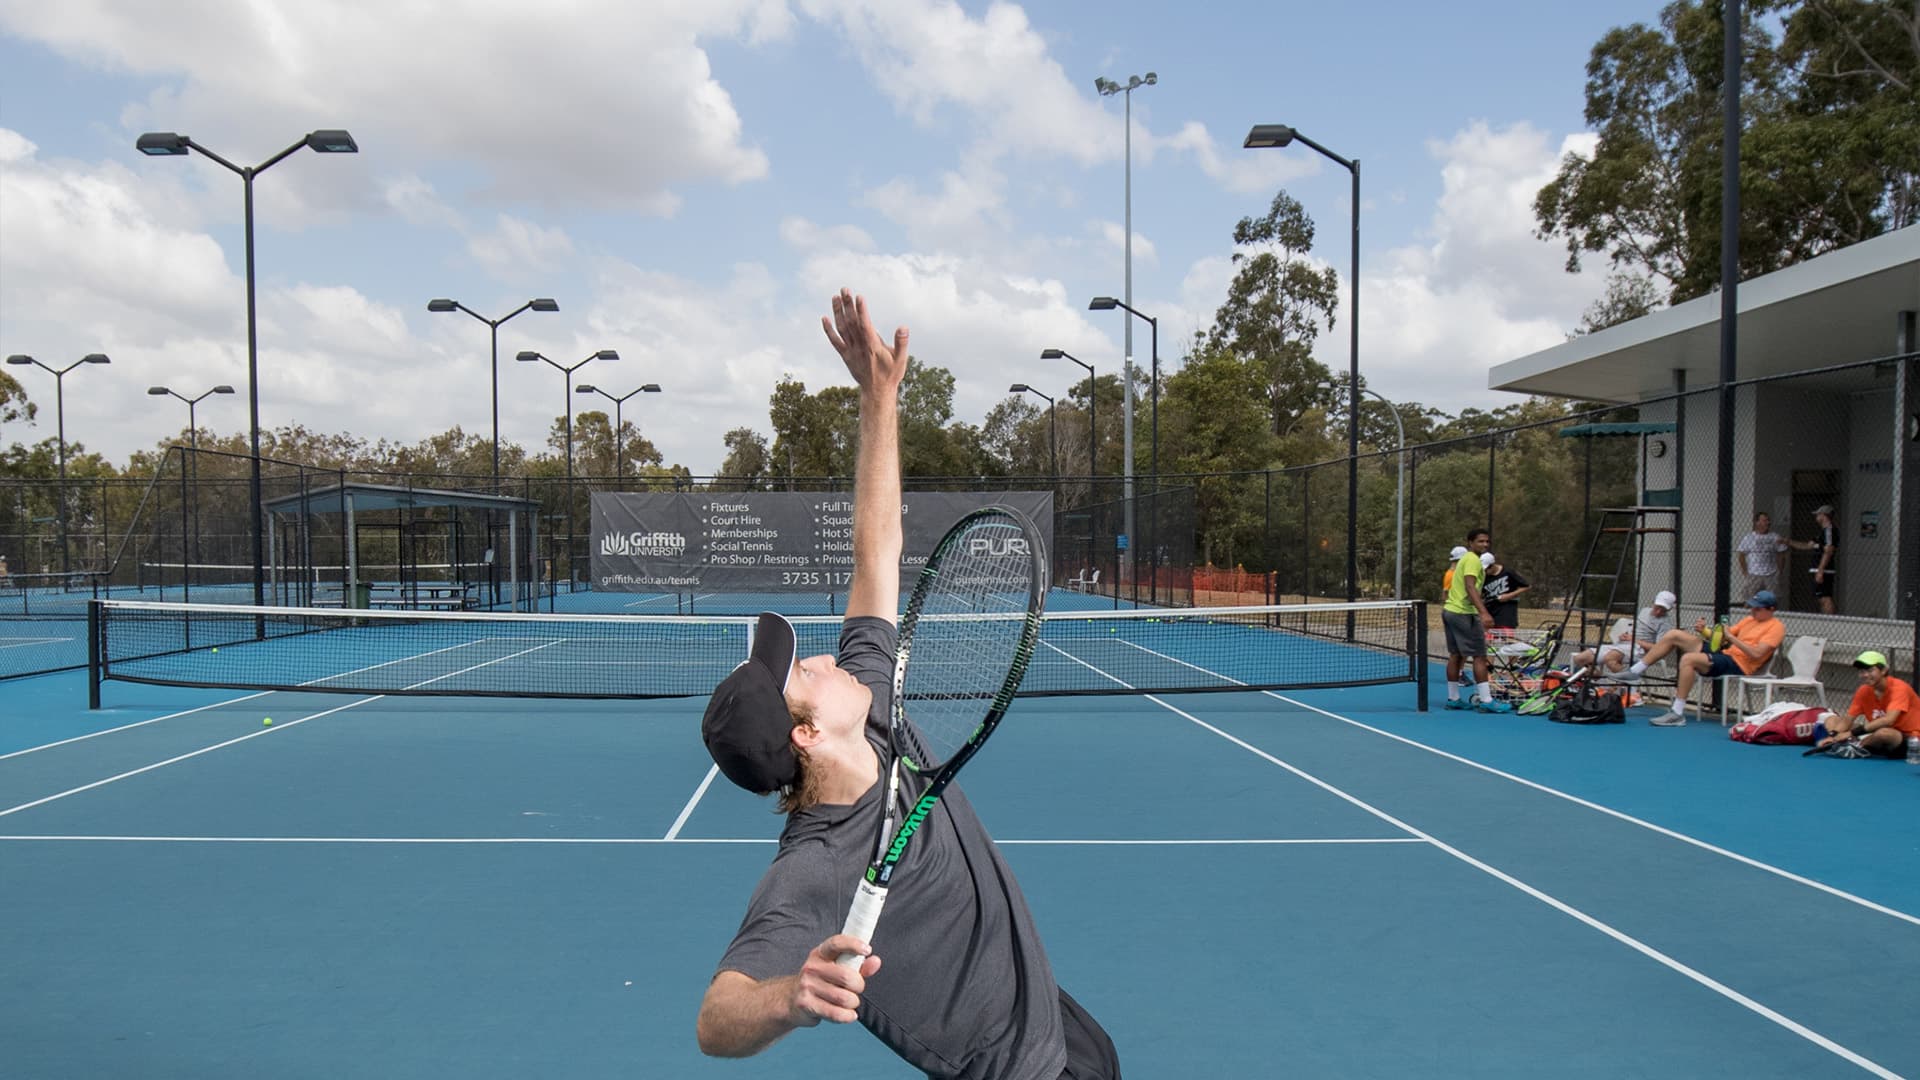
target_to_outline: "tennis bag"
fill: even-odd
[[[1575,724],[1624,724],[1625,710],[1621,698],[1617,695],[1595,687],[1583,680],[1552,709],[1549,717],[1553,722]]]
[[[1811,745],[1825,737],[1828,732],[1824,723],[1825,710],[1792,702],[1780,702],[1733,725],[1727,734],[1732,741],[1764,745]]]

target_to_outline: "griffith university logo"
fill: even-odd
[[[600,553],[604,556],[646,557],[655,558],[675,558],[683,555],[687,547],[687,541],[684,535],[673,532],[634,532],[625,534],[609,533],[601,540]]]

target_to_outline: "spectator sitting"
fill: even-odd
[[[1515,571],[1495,559],[1491,552],[1482,558],[1486,574],[1483,587],[1484,598],[1494,620],[1495,629],[1517,630],[1519,605],[1517,597],[1530,589],[1530,583]]]
[[[1861,757],[1874,754],[1891,757],[1903,756],[1906,737],[1920,735],[1920,701],[1911,685],[1889,674],[1887,657],[1876,651],[1865,651],[1854,660],[1860,683],[1848,708],[1849,728],[1830,735],[1818,744],[1839,756]],[[1851,744],[1854,752],[1842,752],[1837,749],[1842,744]]]
[[[1613,640],[1594,649],[1574,654],[1571,661],[1576,669],[1598,667],[1612,675],[1620,675],[1636,655],[1651,649],[1662,637],[1673,630],[1672,613],[1678,601],[1672,592],[1663,590],[1657,593],[1652,604],[1640,611],[1636,619]]]
[[[1705,650],[1706,619],[1697,620],[1691,632],[1676,629],[1663,634],[1643,658],[1628,669],[1629,679],[1638,679],[1648,667],[1671,653],[1680,653],[1676,686],[1671,711],[1651,721],[1656,726],[1681,726],[1686,723],[1684,708],[1688,696],[1698,677],[1716,678],[1738,674],[1755,675],[1764,668],[1785,638],[1785,626],[1775,618],[1777,599],[1771,591],[1760,591],[1747,602],[1750,614],[1729,627],[1722,651]]]

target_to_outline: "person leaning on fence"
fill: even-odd
[[[1797,550],[1820,552],[1812,572],[1812,592],[1822,614],[1835,614],[1834,580],[1837,569],[1837,532],[1834,507],[1827,503],[1815,509],[1815,517],[1820,530],[1820,539],[1816,541],[1788,541]]]
[[[1485,564],[1486,576],[1482,587],[1484,599],[1493,618],[1495,629],[1518,629],[1519,596],[1532,588],[1526,579],[1504,564],[1495,560]],[[1490,552],[1486,559],[1493,559]]]
[[[1640,611],[1635,620],[1611,641],[1602,644],[1596,649],[1586,650],[1572,655],[1571,662],[1575,669],[1599,667],[1609,674],[1618,675],[1624,672],[1635,657],[1651,649],[1664,635],[1673,630],[1672,612],[1678,601],[1672,592],[1663,590],[1657,593],[1652,604]]]
[[[1442,620],[1447,642],[1448,709],[1477,709],[1483,712],[1511,712],[1513,706],[1492,699],[1486,643],[1486,634],[1493,626],[1493,617],[1487,608],[1482,589],[1485,572],[1481,559],[1490,545],[1489,533],[1483,529],[1474,529],[1467,534],[1467,551],[1456,562],[1443,606]],[[1461,674],[1470,662],[1473,682],[1467,689],[1468,700],[1462,700]]]
[[[1817,744],[1834,756],[1859,757],[1874,755],[1893,757],[1904,756],[1906,738],[1920,735],[1920,701],[1911,685],[1889,674],[1887,657],[1876,651],[1865,651],[1853,661],[1860,683],[1849,706],[1847,730],[1832,733]]]
[[[1746,602],[1750,613],[1727,629],[1725,643],[1719,651],[1706,649],[1707,620],[1697,620],[1691,632],[1676,629],[1664,634],[1649,652],[1627,670],[1630,678],[1638,679],[1650,666],[1670,654],[1679,653],[1676,687],[1670,711],[1650,721],[1655,726],[1680,726],[1685,724],[1684,706],[1695,681],[1701,677],[1718,678],[1736,674],[1755,675],[1763,669],[1784,640],[1785,626],[1775,616],[1778,601],[1773,592],[1762,590]]]
[[[1736,548],[1739,568],[1744,580],[1744,594],[1750,596],[1762,590],[1774,590],[1778,588],[1779,556],[1789,550],[1789,542],[1772,531],[1771,515],[1761,512],[1754,515],[1752,530],[1739,541]]]

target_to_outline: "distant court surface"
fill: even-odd
[[[752,616],[623,615],[373,611],[107,601],[95,604],[98,678],[184,686],[361,693],[570,697],[671,697],[703,695],[750,654],[756,621]],[[1058,611],[1044,617],[1041,645],[1021,687],[1024,695],[1091,695],[1372,685],[1417,679],[1425,619],[1415,602],[1227,608]],[[842,622],[832,615],[794,618],[804,653],[831,652]],[[942,610],[921,612],[923,630],[935,633],[979,619],[1025,617]],[[1009,602],[995,611],[1018,611],[1022,605]]]
[[[1297,692],[1033,698],[1021,701],[961,782],[1020,877],[1059,979],[1114,1035],[1128,1077],[1920,1077],[1911,1006],[1920,953],[1920,779],[1898,760],[1840,761],[1729,743],[1719,725],[1571,727],[1536,718],[1415,710],[1412,685]],[[108,682],[102,712],[87,712],[83,672],[11,681],[0,706],[0,1074],[28,1077],[390,1077],[901,1078],[913,1075],[857,1026],[802,1029],[751,1061],[709,1061],[696,1050],[693,1016],[781,828],[769,805],[718,780],[697,733],[704,699],[536,700],[222,691]],[[914,956],[884,954],[881,978],[915,979]]]

